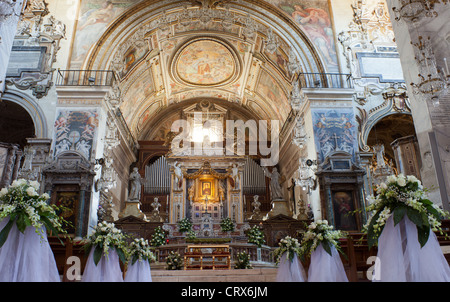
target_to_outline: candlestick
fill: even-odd
[[[446,75],[447,77],[450,73],[449,72],[448,63],[447,65],[447,60],[448,59],[444,58],[444,61],[446,69]]]

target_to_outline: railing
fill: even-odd
[[[352,78],[350,74],[332,73],[299,73],[298,78],[300,88],[353,88],[353,83]]]
[[[138,144],[131,131],[129,128],[127,123],[121,112],[120,108],[117,108],[115,113],[116,115],[116,119],[118,123],[118,126],[124,131],[126,136],[124,137],[128,143],[131,147],[133,152],[136,153],[138,148]]]
[[[58,70],[56,82],[56,86],[112,86],[115,80],[115,75],[113,71],[109,70]]]

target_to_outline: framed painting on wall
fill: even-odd
[[[332,202],[335,225],[336,229],[349,231],[352,230],[358,230],[358,224],[356,216],[351,212],[355,212],[355,203],[354,192],[351,190],[333,190],[332,193]]]
[[[212,194],[212,183],[209,181],[202,181],[202,196],[211,196]]]

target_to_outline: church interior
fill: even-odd
[[[175,252],[185,256],[200,248],[224,247],[225,261],[185,262],[183,270],[230,270],[241,252],[247,253],[254,268],[267,273],[245,275],[248,280],[273,281],[276,267],[272,252],[286,235],[300,239],[311,221],[325,220],[336,229],[356,235],[340,242],[349,257],[343,260],[349,281],[367,281],[366,272],[371,265],[365,260],[376,253],[358,240],[369,217],[365,210],[370,204],[368,197],[391,175],[411,175],[420,180],[435,206],[450,212],[450,101],[448,90],[450,75],[446,60],[450,57],[450,4],[442,0],[110,0],[5,0],[0,7],[0,189],[9,187],[17,178],[40,182],[40,194],[49,194],[49,203],[67,208],[61,215],[71,224],[66,230],[72,240],[64,246],[49,236],[61,276],[68,271],[67,256],[76,255],[85,263],[81,243],[100,221],[112,222],[124,232],[150,241],[161,229],[166,240],[155,249],[156,260],[151,264],[153,281],[188,280],[166,270],[166,258]],[[259,246],[249,242],[247,234],[255,225],[263,232],[264,244]],[[450,262],[450,240],[439,238],[443,254]],[[180,230],[180,221],[191,224],[189,232]],[[450,222],[444,219],[441,224],[448,229]],[[224,228],[224,221],[230,222],[231,228]]]

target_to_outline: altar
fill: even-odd
[[[231,262],[230,245],[221,245],[188,245],[184,254],[184,270],[199,269],[201,270],[206,269],[218,270],[219,269],[231,269]]]
[[[171,202],[167,212],[169,212],[167,229],[173,228],[175,232],[177,222],[185,218],[189,219],[193,225],[193,230],[197,237],[216,237],[220,231],[219,224],[224,218],[228,217],[238,225],[244,223],[244,215],[243,198],[241,182],[242,176],[242,169],[245,159],[241,157],[234,156],[232,157],[208,158],[207,161],[203,158],[198,158],[168,157],[167,160],[171,167],[171,180],[172,184],[171,188],[170,197]]]

